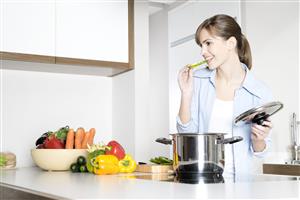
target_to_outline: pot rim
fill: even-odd
[[[175,136],[208,136],[212,135],[219,136],[227,135],[229,133],[225,133],[217,132],[219,133],[215,132],[207,132],[203,133],[173,133],[168,135]]]

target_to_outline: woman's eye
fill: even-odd
[[[212,43],[210,42],[207,42],[205,43],[207,47],[208,46]]]

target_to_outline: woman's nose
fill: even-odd
[[[205,49],[204,46],[201,50],[201,54],[204,58],[207,53],[206,47]]]

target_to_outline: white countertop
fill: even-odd
[[[95,175],[88,173],[72,173],[68,171],[64,172],[47,172],[35,167],[30,167],[26,168],[21,168],[13,170],[0,170],[0,185],[48,197],[62,199],[121,198],[264,198],[287,198],[300,199],[300,177],[294,177],[275,175],[262,175],[256,176],[252,181],[248,180],[242,180],[234,182],[225,179],[225,183],[211,184],[186,184],[170,182],[137,179],[138,176],[128,174],[108,175]]]

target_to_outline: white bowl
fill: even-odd
[[[31,155],[33,160],[37,166],[45,170],[54,171],[60,171],[69,170],[71,164],[76,162],[78,157],[81,156],[87,157],[87,153],[88,153],[86,149],[32,149],[31,151]]]

